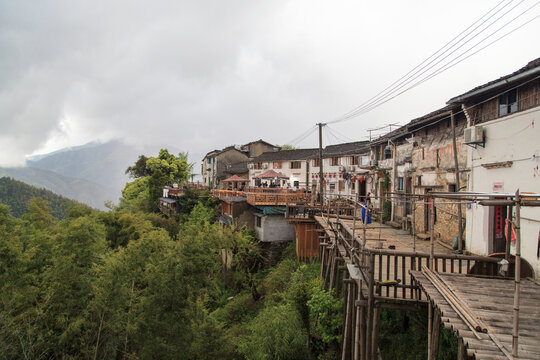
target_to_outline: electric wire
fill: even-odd
[[[536,2],[531,6],[487,36],[465,51],[450,60],[433,71],[432,73],[428,74],[423,78],[417,81],[412,85],[392,96],[397,91],[417,79],[421,75],[419,75],[396,87],[386,93],[375,101],[367,102],[351,111],[342,117],[329,122],[327,124],[344,121],[349,119],[366,113],[411,89],[449,69],[473,55],[484,49],[521,28],[539,17],[540,15],[536,16],[489,43],[476,51],[461,59],[460,58],[484,42],[510,24],[531,10],[540,3],[540,2]],[[498,18],[487,27],[484,30],[486,29],[521,4],[525,0],[522,0],[503,15]],[[479,33],[465,42],[467,43],[478,35]],[[459,49],[465,44],[461,44],[458,48]],[[423,74],[428,70],[424,70],[421,74]],[[445,60],[450,54],[444,58]],[[442,60],[436,63],[439,64]],[[383,99],[385,95],[387,98]],[[452,52],[453,54],[457,49]]]
[[[444,51],[445,47],[446,48],[462,35],[485,17],[507,0],[503,0],[479,18],[472,24],[441,47],[438,50],[397,80],[377,94],[352,110],[340,117],[343,118],[376,101],[380,98],[385,96],[389,92],[396,86],[401,84],[405,80],[409,79],[411,73],[415,74],[429,65],[454,46],[460,41],[468,36],[473,31],[483,24],[493,16],[510,4],[513,0],[509,2],[494,14],[472,30],[454,44]],[[436,57],[434,59],[428,62],[432,57]]]

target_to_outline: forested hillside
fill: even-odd
[[[37,188],[35,187],[8,177],[2,177],[0,180],[0,203],[8,205],[13,216],[20,217],[28,212],[28,202],[33,198],[39,197],[48,202],[51,215],[57,219],[65,219],[67,216],[67,208],[75,203],[74,201],[42,188]]]
[[[62,175],[51,171],[27,167],[20,167],[18,168],[0,168],[0,177],[4,176],[13,178],[39,188],[44,188],[62,196],[82,202],[96,208],[104,210],[106,209],[104,205],[105,201],[111,201],[116,202],[120,195],[120,191],[115,191],[109,187],[83,179],[75,178]]]
[[[271,269],[265,266],[264,254],[253,236],[253,229],[224,227],[214,222],[220,205],[206,190],[187,191],[181,202],[181,211],[175,218],[167,218],[155,211],[160,188],[165,184],[186,181],[190,168],[183,155],[175,156],[162,149],[157,157],[142,157],[129,169],[134,180],[125,186],[120,204],[109,212],[94,210],[82,204],[71,205],[64,220],[55,220],[47,203],[38,197],[29,201],[27,213],[18,218],[11,214],[7,205],[0,204],[0,359],[165,359],[328,360],[339,359],[343,314],[341,296],[323,290],[319,276],[320,262],[302,263],[296,260],[294,243],[285,250],[281,261]],[[380,345],[385,358],[413,359],[425,358],[426,317],[419,312],[394,314],[382,309]],[[445,351],[450,347],[443,341],[440,359],[455,358],[455,352]]]
[[[263,256],[249,229],[224,228],[214,222],[218,203],[206,192],[190,192],[177,218],[168,219],[152,211],[153,200],[150,196],[165,181],[186,179],[189,168],[185,160],[163,151],[157,158],[147,158],[145,171],[126,187],[121,204],[109,212],[101,212],[80,204],[69,209],[66,220],[56,221],[45,202],[39,199],[32,200],[25,215],[20,218],[13,217],[6,205],[0,205],[0,351],[0,358],[91,359],[313,359],[319,354],[336,353],[341,306],[340,301],[320,290],[317,264],[301,264],[295,259],[293,246],[288,250],[284,260],[273,269],[263,267]],[[228,262],[222,262],[224,253],[228,255]]]

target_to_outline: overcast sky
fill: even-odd
[[[23,165],[25,156],[94,141],[121,139],[131,144],[172,146],[190,152],[193,161],[199,162],[207,151],[233,144],[240,144],[261,138],[272,143],[283,144],[302,134],[316,123],[334,120],[364,102],[409,71],[496,5],[500,1],[347,1],[287,0],[99,1],[0,0],[0,166]],[[527,25],[447,71],[361,117],[335,124],[330,128],[354,140],[366,139],[366,129],[389,123],[404,123],[444,106],[447,100],[472,88],[514,71],[540,56],[540,17]],[[534,7],[484,43],[491,41],[539,14],[538,0],[502,0],[507,9],[517,8],[461,49],[474,44],[529,8]],[[316,146],[318,137],[314,134],[295,146],[307,147]],[[325,138],[324,142],[337,142],[334,137]]]

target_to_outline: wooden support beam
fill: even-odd
[[[441,321],[440,311],[436,308],[434,308],[433,315],[432,333],[431,338],[431,358],[428,360],[437,360],[438,358],[439,344],[440,335]]]
[[[373,313],[373,325],[371,339],[371,352],[372,358],[373,360],[377,360],[378,358],[378,335],[380,324],[379,320],[380,316],[380,307],[375,307]]]

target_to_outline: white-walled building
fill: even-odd
[[[280,182],[280,186],[284,187],[288,183],[292,187],[308,189],[311,183],[309,175],[310,173],[310,163],[308,159],[312,158],[319,151],[316,149],[299,149],[295,150],[287,150],[275,152],[266,152],[251,160],[248,165],[249,172],[250,186],[258,186],[263,182],[268,182],[271,180],[260,180],[255,177],[269,170],[273,170],[278,173],[280,173],[287,177],[286,179],[275,179]]]
[[[326,146],[323,151],[323,175],[325,182],[325,194],[330,196],[337,195],[353,195],[365,196],[372,188],[368,185],[370,177],[369,173],[370,163],[370,146],[369,141],[360,141]],[[320,171],[319,164],[318,152],[311,158],[310,175],[312,184],[319,188]]]
[[[467,117],[468,127],[465,131],[464,141],[468,146],[467,160],[469,169],[468,188],[471,192],[504,193],[514,193],[519,189],[521,193],[529,192],[540,193],[540,58],[514,73],[483,85],[452,99],[447,103],[461,105]],[[487,254],[504,252],[506,241],[505,230],[505,221],[511,216],[508,206],[482,206],[473,204],[467,207],[466,249],[478,254]],[[530,263],[538,279],[540,272],[540,207],[523,207],[521,213],[522,257]],[[510,251],[515,253],[513,242]]]

